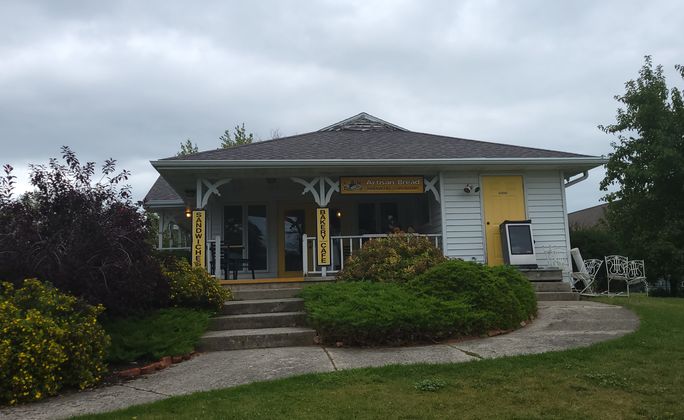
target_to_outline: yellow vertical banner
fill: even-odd
[[[330,260],[331,246],[329,231],[329,208],[317,208],[317,265],[326,266],[331,264]]]
[[[206,246],[205,235],[205,211],[201,210],[194,210],[192,213],[192,266],[206,268],[206,261],[205,250]]]

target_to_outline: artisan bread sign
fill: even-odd
[[[367,176],[359,177],[354,177],[344,176],[340,178],[340,194],[416,194],[424,192],[423,176],[377,176],[371,177]]]

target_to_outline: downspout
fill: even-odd
[[[585,180],[588,178],[588,171],[583,171],[582,175],[580,177],[570,180],[569,176],[565,178],[566,182],[564,183],[564,187],[567,188]]]

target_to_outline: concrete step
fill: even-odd
[[[534,282],[543,281],[541,282],[550,281],[563,281],[562,272],[560,269],[521,269],[520,272],[526,276],[530,281]]]
[[[295,287],[291,287],[287,288],[243,289],[232,291],[234,300],[257,300],[270,299],[289,298],[296,297],[301,290],[301,288]]]
[[[579,294],[571,292],[536,292],[537,301],[579,301]]]
[[[272,282],[256,283],[230,284],[223,284],[223,287],[227,288],[234,292],[245,290],[257,290],[280,289],[293,288],[297,289],[301,289],[304,283],[303,281],[293,282],[274,282],[270,281]]]
[[[572,292],[571,284],[564,282],[531,282],[533,287],[536,292]]]
[[[250,329],[240,330],[234,330],[212,331],[206,333],[201,337],[198,350],[206,352],[211,351],[234,350],[256,348],[261,348],[314,345],[315,331],[307,328],[293,327],[286,327],[284,328]]]
[[[250,329],[266,328],[289,327],[300,327],[306,325],[306,312],[283,312],[252,314],[228,315],[215,317],[210,320],[209,330],[227,330]]]
[[[304,307],[303,299],[299,298],[282,298],[278,299],[262,299],[256,300],[234,301],[225,302],[220,313],[224,315],[257,314],[262,313],[287,312],[295,312],[302,311]]]

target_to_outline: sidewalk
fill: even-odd
[[[640,322],[635,314],[621,307],[586,301],[539,302],[539,316],[533,323],[512,333],[493,337],[433,345],[395,348],[352,349],[314,346],[243,350],[207,353],[186,362],[178,364],[157,373],[118,385],[65,394],[36,403],[0,409],[0,418],[25,419],[53,419],[109,411],[180,395],[314,372],[328,372],[336,370],[393,364],[426,363],[455,363],[487,358],[526,354],[533,354],[581,347],[621,336],[634,331]]]

